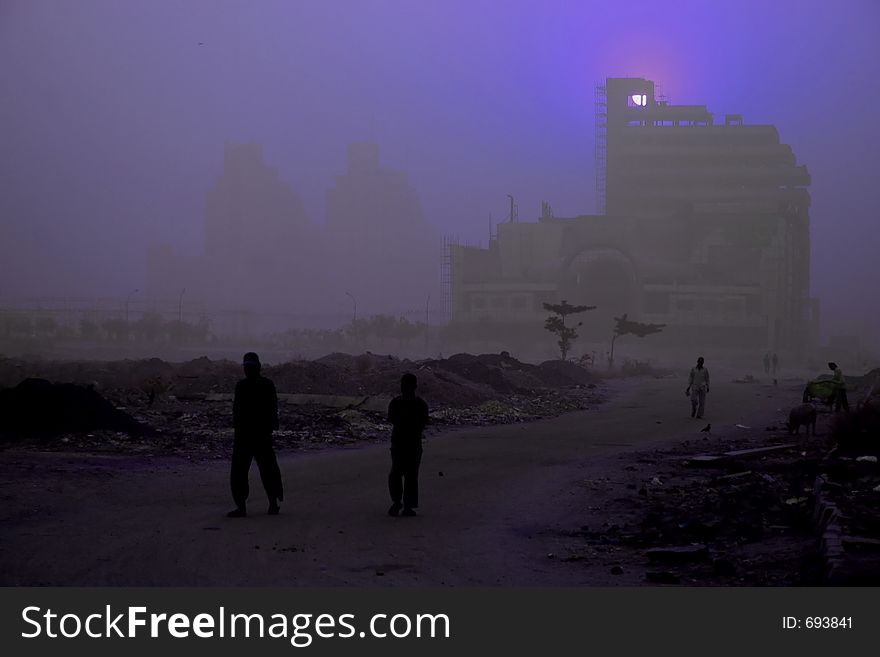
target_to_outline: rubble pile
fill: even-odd
[[[310,449],[375,440],[387,440],[390,430],[385,417],[388,401],[399,392],[400,376],[413,371],[419,378],[419,393],[430,403],[432,430],[445,425],[481,425],[529,421],[587,407],[601,400],[591,372],[573,363],[549,362],[538,365],[522,363],[505,352],[498,355],[459,354],[447,359],[409,361],[386,355],[334,353],[313,361],[300,360],[264,367],[264,374],[274,381],[280,398],[279,408],[281,429],[275,438],[278,449]],[[104,362],[60,362],[0,358],[0,388],[16,386],[23,378],[36,376],[53,381],[73,382],[103,400],[108,408],[128,417],[130,423],[59,421],[48,431],[56,437],[56,448],[68,449],[177,453],[199,458],[226,458],[232,440],[231,401],[235,383],[243,376],[240,364],[231,361],[202,358],[183,363],[170,363],[157,359]],[[145,426],[155,429],[154,436],[135,428]]]
[[[797,585],[821,582],[821,572],[814,523],[814,483],[829,450],[823,436],[791,443],[785,433],[755,432],[721,443],[715,438],[687,441],[677,448],[627,454],[621,475],[583,482],[594,505],[589,508],[598,526],[587,524],[572,532],[569,561],[603,562],[609,568],[620,568],[634,578],[633,583],[701,585]]]
[[[839,447],[842,453],[863,454],[873,454],[880,448],[880,388],[875,386],[871,388],[863,400],[858,401],[849,413],[835,415],[831,425],[832,437]]]
[[[0,390],[0,439],[13,440],[22,435],[49,436],[64,432],[86,432],[101,429],[141,436],[152,433],[148,427],[138,422],[128,414],[113,405],[92,388],[70,383],[52,383],[44,379],[28,378],[12,388]]]
[[[836,585],[877,586],[880,582],[880,519],[877,515],[877,507],[880,502],[880,471],[876,455],[865,455],[858,457],[835,457],[828,466],[827,473],[817,477],[815,491],[817,500],[815,520],[820,533],[819,544],[825,582]]]

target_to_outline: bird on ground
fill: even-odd
[[[704,432],[711,433],[711,424],[707,424],[702,430],[701,428],[701,432]]]

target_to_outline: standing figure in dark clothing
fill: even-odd
[[[388,510],[389,516],[397,516],[403,508],[403,516],[415,516],[418,505],[418,473],[422,455],[422,433],[429,420],[428,415],[428,406],[424,400],[416,396],[417,380],[415,375],[408,373],[401,377],[401,394],[390,402],[388,413],[389,421],[393,426],[391,444],[392,467],[388,479],[389,490],[393,504]]]
[[[828,367],[833,373],[832,381],[833,387],[833,402],[835,412],[840,412],[841,409],[848,413],[849,409],[847,395],[847,390],[845,378],[839,366],[834,362],[828,362]]]
[[[248,474],[252,460],[256,459],[263,485],[269,499],[268,513],[276,516],[279,512],[279,501],[283,501],[283,490],[280,471],[272,444],[272,431],[278,429],[278,404],[276,390],[273,382],[260,374],[261,364],[257,353],[249,352],[242,358],[245,377],[236,384],[233,407],[234,440],[230,480],[232,495],[237,508],[226,514],[230,517],[246,517],[246,502],[249,492]]]

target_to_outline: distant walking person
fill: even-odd
[[[774,352],[772,356],[772,373],[774,377],[778,374],[777,373],[779,363],[779,359],[777,353]]]
[[[277,395],[274,383],[261,375],[261,364],[257,353],[249,352],[243,356],[244,378],[236,384],[233,406],[234,439],[230,481],[232,493],[236,508],[226,515],[230,517],[246,517],[246,503],[249,493],[249,471],[252,460],[256,459],[263,486],[269,499],[268,513],[276,516],[279,512],[279,501],[283,501],[283,489],[280,471],[272,444],[272,431],[279,428]]]
[[[691,417],[702,418],[704,414],[706,398],[709,388],[710,381],[708,369],[704,367],[704,357],[699,357],[696,362],[696,366],[690,370],[688,385],[686,393],[690,398],[692,410]]]
[[[428,422],[428,407],[426,402],[416,395],[417,379],[415,375],[406,372],[401,379],[401,395],[394,398],[389,404],[388,418],[393,427],[391,441],[391,452],[392,464],[388,479],[388,483],[392,504],[388,511],[389,516],[397,516],[403,508],[402,516],[415,516],[418,505],[418,473],[422,456],[422,433]]]
[[[766,352],[763,358],[763,363],[765,374],[770,374],[770,365],[771,363],[770,354]]]
[[[845,412],[849,412],[845,378],[839,366],[834,362],[829,362],[828,367],[834,373],[832,378],[835,412],[839,412],[842,408]]]

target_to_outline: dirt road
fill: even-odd
[[[251,473],[250,517],[228,520],[227,462],[190,463],[185,460],[0,452],[0,527],[0,585],[590,585],[589,572],[547,557],[554,548],[544,529],[571,526],[590,500],[578,483],[588,470],[626,450],[695,437],[707,421],[712,423],[714,436],[733,430],[736,423],[762,422],[799,399],[798,385],[731,384],[715,374],[706,421],[690,420],[682,379],[648,379],[612,384],[609,401],[595,409],[532,423],[469,429],[445,433],[427,441],[421,472],[421,510],[417,518],[388,518],[386,481],[389,459],[387,447],[375,446],[311,454],[286,454],[280,460],[287,494],[280,517],[265,516],[266,502],[254,467]]]

